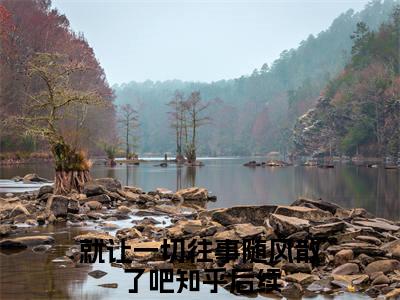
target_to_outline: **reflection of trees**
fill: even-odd
[[[295,194],[315,198],[322,198],[323,200],[335,202],[344,207],[363,207],[372,213],[382,217],[398,220],[400,208],[399,179],[399,171],[391,171],[380,168],[374,169],[361,167],[357,167],[350,165],[338,165],[333,169],[328,170],[316,168],[307,168],[299,167],[295,169]]]
[[[196,186],[196,167],[187,166],[185,172],[185,177],[184,186],[187,187],[192,187]]]
[[[176,190],[182,189],[182,167],[181,165],[177,165],[176,174]]]

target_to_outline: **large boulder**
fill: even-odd
[[[64,196],[58,195],[54,195],[49,198],[47,202],[46,209],[47,211],[52,213],[55,217],[66,217],[68,212],[68,208],[70,200],[69,198]]]
[[[299,197],[296,201],[291,204],[291,206],[297,206],[312,207],[316,207],[322,210],[330,212],[331,214],[335,214],[338,209],[342,209],[341,207],[333,203],[328,202],[320,200],[315,200],[303,197]]]
[[[23,215],[27,216],[30,215],[29,210],[28,212],[27,208],[20,204],[17,204],[11,211],[8,216],[9,218],[13,218],[19,215]]]
[[[349,275],[358,274],[360,271],[359,266],[355,263],[345,263],[335,268],[332,272],[332,274],[339,275]]]
[[[386,232],[398,231],[400,230],[400,226],[394,225],[381,219],[371,219],[369,220],[355,220],[354,219],[353,224],[360,226],[366,227],[370,227],[377,231]]]
[[[344,230],[346,226],[344,222],[340,221],[341,222],[337,222],[312,226],[309,231],[312,236],[317,237],[329,237],[333,235],[335,233]]]
[[[120,188],[121,190],[122,186],[120,182],[116,179],[112,178],[98,178],[100,179],[95,179],[94,182],[99,185],[101,185],[107,190],[111,192],[117,192]]]
[[[38,192],[38,194],[37,198],[41,198],[43,195],[48,194],[53,194],[54,188],[52,185],[44,185],[42,186],[41,186]]]
[[[181,197],[185,200],[199,200],[206,201],[208,198],[208,193],[207,189],[203,188],[196,187],[192,187],[190,188],[182,189],[177,191],[176,194],[177,195]]]
[[[238,236],[242,239],[247,239],[255,237],[260,235],[264,233],[266,233],[266,228],[263,226],[255,226],[250,223],[246,223],[248,224],[238,224],[232,225],[232,227],[235,231]]]
[[[308,220],[300,219],[301,218],[291,217],[287,216],[278,214],[271,214],[269,219],[269,223],[274,229],[275,233],[276,233],[281,236],[286,236],[291,234],[297,232],[308,229],[310,226],[310,224]]]
[[[83,190],[83,194],[84,194],[89,197],[94,196],[105,194],[107,192],[103,186],[92,182],[89,182],[85,184]]]
[[[303,219],[311,221],[322,221],[333,217],[333,216],[330,212],[326,211],[316,208],[312,208],[300,206],[278,206],[275,212],[274,213],[276,214]]]
[[[226,226],[237,224],[249,223],[257,226],[261,226],[265,224],[265,220],[276,210],[276,206],[272,205],[264,205],[262,206],[236,206],[229,208],[219,209],[211,211],[211,216],[212,220]]]
[[[111,198],[107,195],[105,194],[101,194],[99,195],[91,196],[85,199],[84,202],[87,202],[96,201],[103,204],[109,204],[111,202]]]
[[[385,274],[391,272],[395,270],[400,270],[400,263],[398,260],[392,259],[389,259],[385,260],[379,260],[372,262],[365,268],[365,272],[366,274],[370,274],[378,272],[382,272]]]
[[[44,178],[40,177],[36,174],[28,174],[23,177],[23,182],[26,183],[30,183],[34,182],[39,183],[46,183],[50,182],[50,181]]]
[[[394,240],[394,241],[384,244],[383,244],[381,248],[389,252],[389,253],[393,258],[400,259],[400,240]]]

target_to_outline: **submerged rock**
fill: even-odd
[[[99,270],[95,270],[90,272],[89,271],[88,275],[96,279],[98,279],[103,277],[108,274],[106,273],[108,272],[106,272]]]
[[[10,239],[1,240],[0,243],[0,249],[10,249],[27,248],[27,247],[39,245],[44,244],[51,244],[55,242],[54,238],[50,236],[42,235],[38,235],[40,236],[30,236],[18,237]]]

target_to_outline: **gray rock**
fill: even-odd
[[[105,188],[101,185],[93,183],[94,182],[90,182],[85,184],[82,193],[89,197],[94,196],[105,194],[106,192]]]
[[[322,210],[327,211],[334,215],[336,213],[337,209],[342,209],[341,207],[333,203],[327,202],[326,201],[309,199],[304,197],[299,197],[296,201],[291,204],[293,206],[311,206],[316,207]]]
[[[350,261],[354,259],[354,254],[352,250],[350,249],[343,249],[336,253],[334,258],[335,266],[339,266],[349,262]]]
[[[11,249],[26,248],[30,246],[34,246],[44,244],[51,244],[55,242],[54,238],[50,236],[41,235],[39,236],[31,236],[19,237],[11,239],[7,239],[0,241],[0,249]]]
[[[293,217],[310,221],[319,221],[328,219],[333,217],[333,215],[329,212],[316,208],[311,208],[300,206],[278,206],[275,212],[273,213],[286,216]]]
[[[93,180],[95,183],[102,186],[107,190],[111,192],[117,192],[118,190],[122,188],[122,187],[121,183],[117,180],[113,178],[101,178]]]
[[[288,283],[285,287],[281,289],[281,293],[284,297],[289,298],[301,298],[301,297],[303,294],[303,289],[301,285],[300,284],[291,282],[292,283]]]
[[[273,227],[275,232],[279,235],[286,236],[296,232],[301,231],[310,227],[310,225],[309,221],[302,219],[276,214],[271,214],[269,220],[270,225]]]
[[[370,227],[378,231],[382,232],[382,231],[386,232],[399,231],[400,229],[400,227],[389,223],[382,220],[373,219],[371,220],[355,220],[354,219],[353,224],[361,226]]]
[[[108,195],[104,194],[100,194],[100,195],[91,196],[85,199],[85,202],[95,201],[99,202],[103,204],[109,204],[111,201],[110,197]]]
[[[19,204],[15,206],[10,213],[9,212],[8,218],[13,218],[19,215],[23,215],[27,216],[31,214],[29,212],[23,205]]]
[[[310,263],[294,263],[286,262],[282,265],[281,269],[285,271],[287,273],[311,273],[312,269],[312,267]]]
[[[92,276],[94,278],[98,279],[107,275],[107,272],[106,272],[99,270],[95,270],[88,273],[88,275]]]
[[[372,285],[374,286],[377,285],[386,284],[390,284],[391,281],[390,280],[386,275],[382,274],[378,276],[372,281]]]
[[[235,224],[250,223],[256,226],[261,226],[265,224],[265,220],[276,210],[276,205],[264,205],[262,206],[235,206],[230,208],[218,209],[211,211],[211,216],[212,220],[221,224],[227,226]]]
[[[38,192],[38,194],[37,198],[41,198],[43,195],[48,194],[53,194],[54,189],[52,185],[44,185],[42,186],[41,186]]]
[[[47,183],[50,182],[50,181],[44,178],[40,177],[36,174],[28,174],[23,177],[23,181],[24,183],[39,182]]]
[[[342,222],[337,222],[319,225],[310,227],[309,231],[312,236],[317,237],[329,237],[335,233],[344,230],[346,226],[344,222],[340,221]]]
[[[390,259],[386,260],[378,260],[371,263],[365,268],[365,272],[366,274],[370,274],[381,271],[385,274],[391,272],[395,270],[399,270],[400,268],[400,262],[397,260],[393,259]]]
[[[118,284],[116,283],[104,283],[106,284],[102,284],[98,285],[98,286],[106,288],[118,288]]]
[[[332,272],[332,274],[339,275],[349,275],[358,274],[360,271],[359,266],[355,263],[346,263],[344,264],[339,266],[335,268]]]
[[[64,196],[58,195],[52,195],[54,196],[50,197],[46,205],[46,209],[50,212],[56,217],[66,217],[68,212],[68,204],[69,206],[70,199]]]

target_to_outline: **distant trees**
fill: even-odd
[[[197,156],[196,152],[197,146],[197,142],[198,128],[208,123],[210,119],[209,116],[205,115],[205,111],[209,106],[211,102],[203,102],[199,91],[193,91],[185,101],[182,92],[176,91],[173,99],[167,104],[173,109],[167,113],[170,115],[171,128],[172,126],[175,130],[176,135],[177,157],[177,161],[182,161],[183,155],[183,150],[189,164],[195,163]],[[185,148],[182,147],[184,141]]]
[[[183,140],[185,137],[185,145],[187,142],[187,126],[186,113],[185,115],[186,109],[184,102],[183,93],[177,90],[175,91],[173,99],[166,104],[172,109],[168,112],[169,116],[170,126],[174,129],[176,137],[176,158],[178,162],[184,161],[183,150]]]
[[[126,104],[121,106],[120,106],[118,122],[120,124],[125,144],[126,159],[130,159],[133,155],[132,151],[136,143],[136,139],[135,130],[139,127],[138,118],[138,112],[133,108],[131,104]]]
[[[292,130],[295,120],[316,104],[318,98],[330,79],[337,77],[351,58],[351,50],[353,42],[349,37],[356,29],[357,22],[364,21],[371,30],[376,30],[382,22],[386,22],[396,1],[386,0],[372,2],[359,12],[351,10],[344,12],[333,21],[331,26],[318,34],[309,36],[295,49],[282,52],[281,56],[269,65],[257,66],[258,71],[237,78],[229,80],[220,80],[212,83],[192,82],[185,82],[174,80],[140,83],[134,82],[116,87],[116,93],[121,103],[127,99],[141,99],[145,104],[141,111],[141,120],[143,136],[142,143],[142,151],[172,151],[176,149],[176,138],[171,142],[168,132],[169,128],[163,126],[167,117],[167,108],[166,104],[177,89],[187,96],[194,90],[199,91],[204,99],[221,99],[222,103],[213,106],[207,113],[215,124],[195,135],[198,142],[197,151],[202,154],[215,155],[249,155],[256,152],[265,153],[278,150],[278,144],[282,149],[290,147],[290,139],[282,140],[289,135],[281,133],[282,128]],[[393,54],[386,56],[393,58]],[[268,103],[268,112],[265,108]],[[185,147],[184,141],[181,147]]]
[[[321,148],[321,143],[326,143],[325,149],[332,148],[337,155],[344,154],[350,155],[359,154],[370,156],[381,157],[387,156],[397,158],[400,150],[400,86],[399,51],[400,31],[400,6],[396,6],[393,11],[391,22],[383,23],[378,30],[372,31],[363,23],[358,23],[356,31],[352,36],[354,42],[351,59],[341,74],[332,80],[327,86],[324,95],[325,109],[320,103],[312,113],[314,117],[311,121],[312,125],[306,134],[310,138],[313,127],[318,126],[319,130],[314,133],[320,137],[322,132],[329,132],[329,139],[316,145]]]
[[[49,145],[54,158],[56,174],[55,179],[55,194],[67,194],[74,190],[80,193],[85,182],[89,181],[90,177],[89,171],[90,163],[84,151],[70,139],[69,131],[63,131],[61,124],[67,120],[69,115],[75,113],[75,106],[94,105],[107,105],[106,101],[94,90],[76,90],[71,85],[71,78],[79,72],[86,72],[88,67],[83,62],[71,61],[66,55],[43,53],[37,53],[28,64],[28,75],[33,82],[37,82],[36,94],[28,94],[21,113],[10,118],[10,124],[18,126],[27,134],[44,139]],[[76,131],[73,136],[79,135]]]

